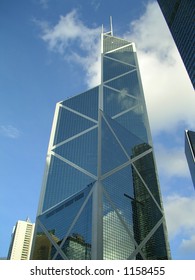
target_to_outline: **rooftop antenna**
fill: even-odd
[[[113,29],[112,20],[112,16],[110,16],[110,28],[111,36],[113,36]]]

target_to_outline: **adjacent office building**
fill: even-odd
[[[194,49],[195,43],[194,28],[195,0],[158,0],[159,5],[161,9],[172,35],[185,66],[192,83],[195,88],[195,62]]]
[[[165,221],[153,152],[151,136],[134,43],[115,37],[112,32],[101,33],[101,85],[58,103],[57,102],[46,161],[46,165],[36,223],[32,254],[32,259],[92,259],[97,260],[116,259],[170,259],[170,254]]]
[[[195,132],[188,130],[186,130],[185,133],[185,152],[188,164],[192,179],[194,186],[195,189]]]
[[[9,250],[7,259],[12,260],[29,260],[30,258],[31,249],[33,237],[35,223],[31,223],[29,219],[25,220],[27,221],[18,221],[13,229],[11,242]]]

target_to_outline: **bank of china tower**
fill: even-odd
[[[32,259],[66,260],[85,259],[101,260],[142,259],[169,259],[170,255],[165,222],[152,147],[151,136],[134,43],[113,36],[112,32],[108,32],[101,35],[101,85],[61,102],[57,103],[46,161],[46,165],[36,223]]]

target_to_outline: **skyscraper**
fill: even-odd
[[[195,189],[195,132],[187,130],[185,132],[185,152],[188,164],[192,179],[194,186]]]
[[[9,250],[7,259],[12,260],[29,260],[30,256],[32,243],[35,223],[31,223],[29,219],[25,220],[27,221],[18,221],[13,229],[12,236],[12,237]]]
[[[194,28],[195,0],[158,0],[159,5],[161,9],[172,35],[185,66],[192,83],[195,88],[195,64],[194,47],[195,43]]]
[[[36,222],[33,259],[169,259],[170,255],[164,216],[156,171],[149,125],[139,72],[134,43],[113,36],[112,31],[101,34],[101,85],[61,102],[57,103],[47,156],[45,172]]]

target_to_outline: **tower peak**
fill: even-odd
[[[104,27],[102,23],[102,34],[105,34],[113,36],[113,27],[112,20],[112,16],[110,16],[110,31],[104,32]]]
[[[113,27],[112,20],[112,16],[110,16],[110,28],[111,36],[113,36]]]

